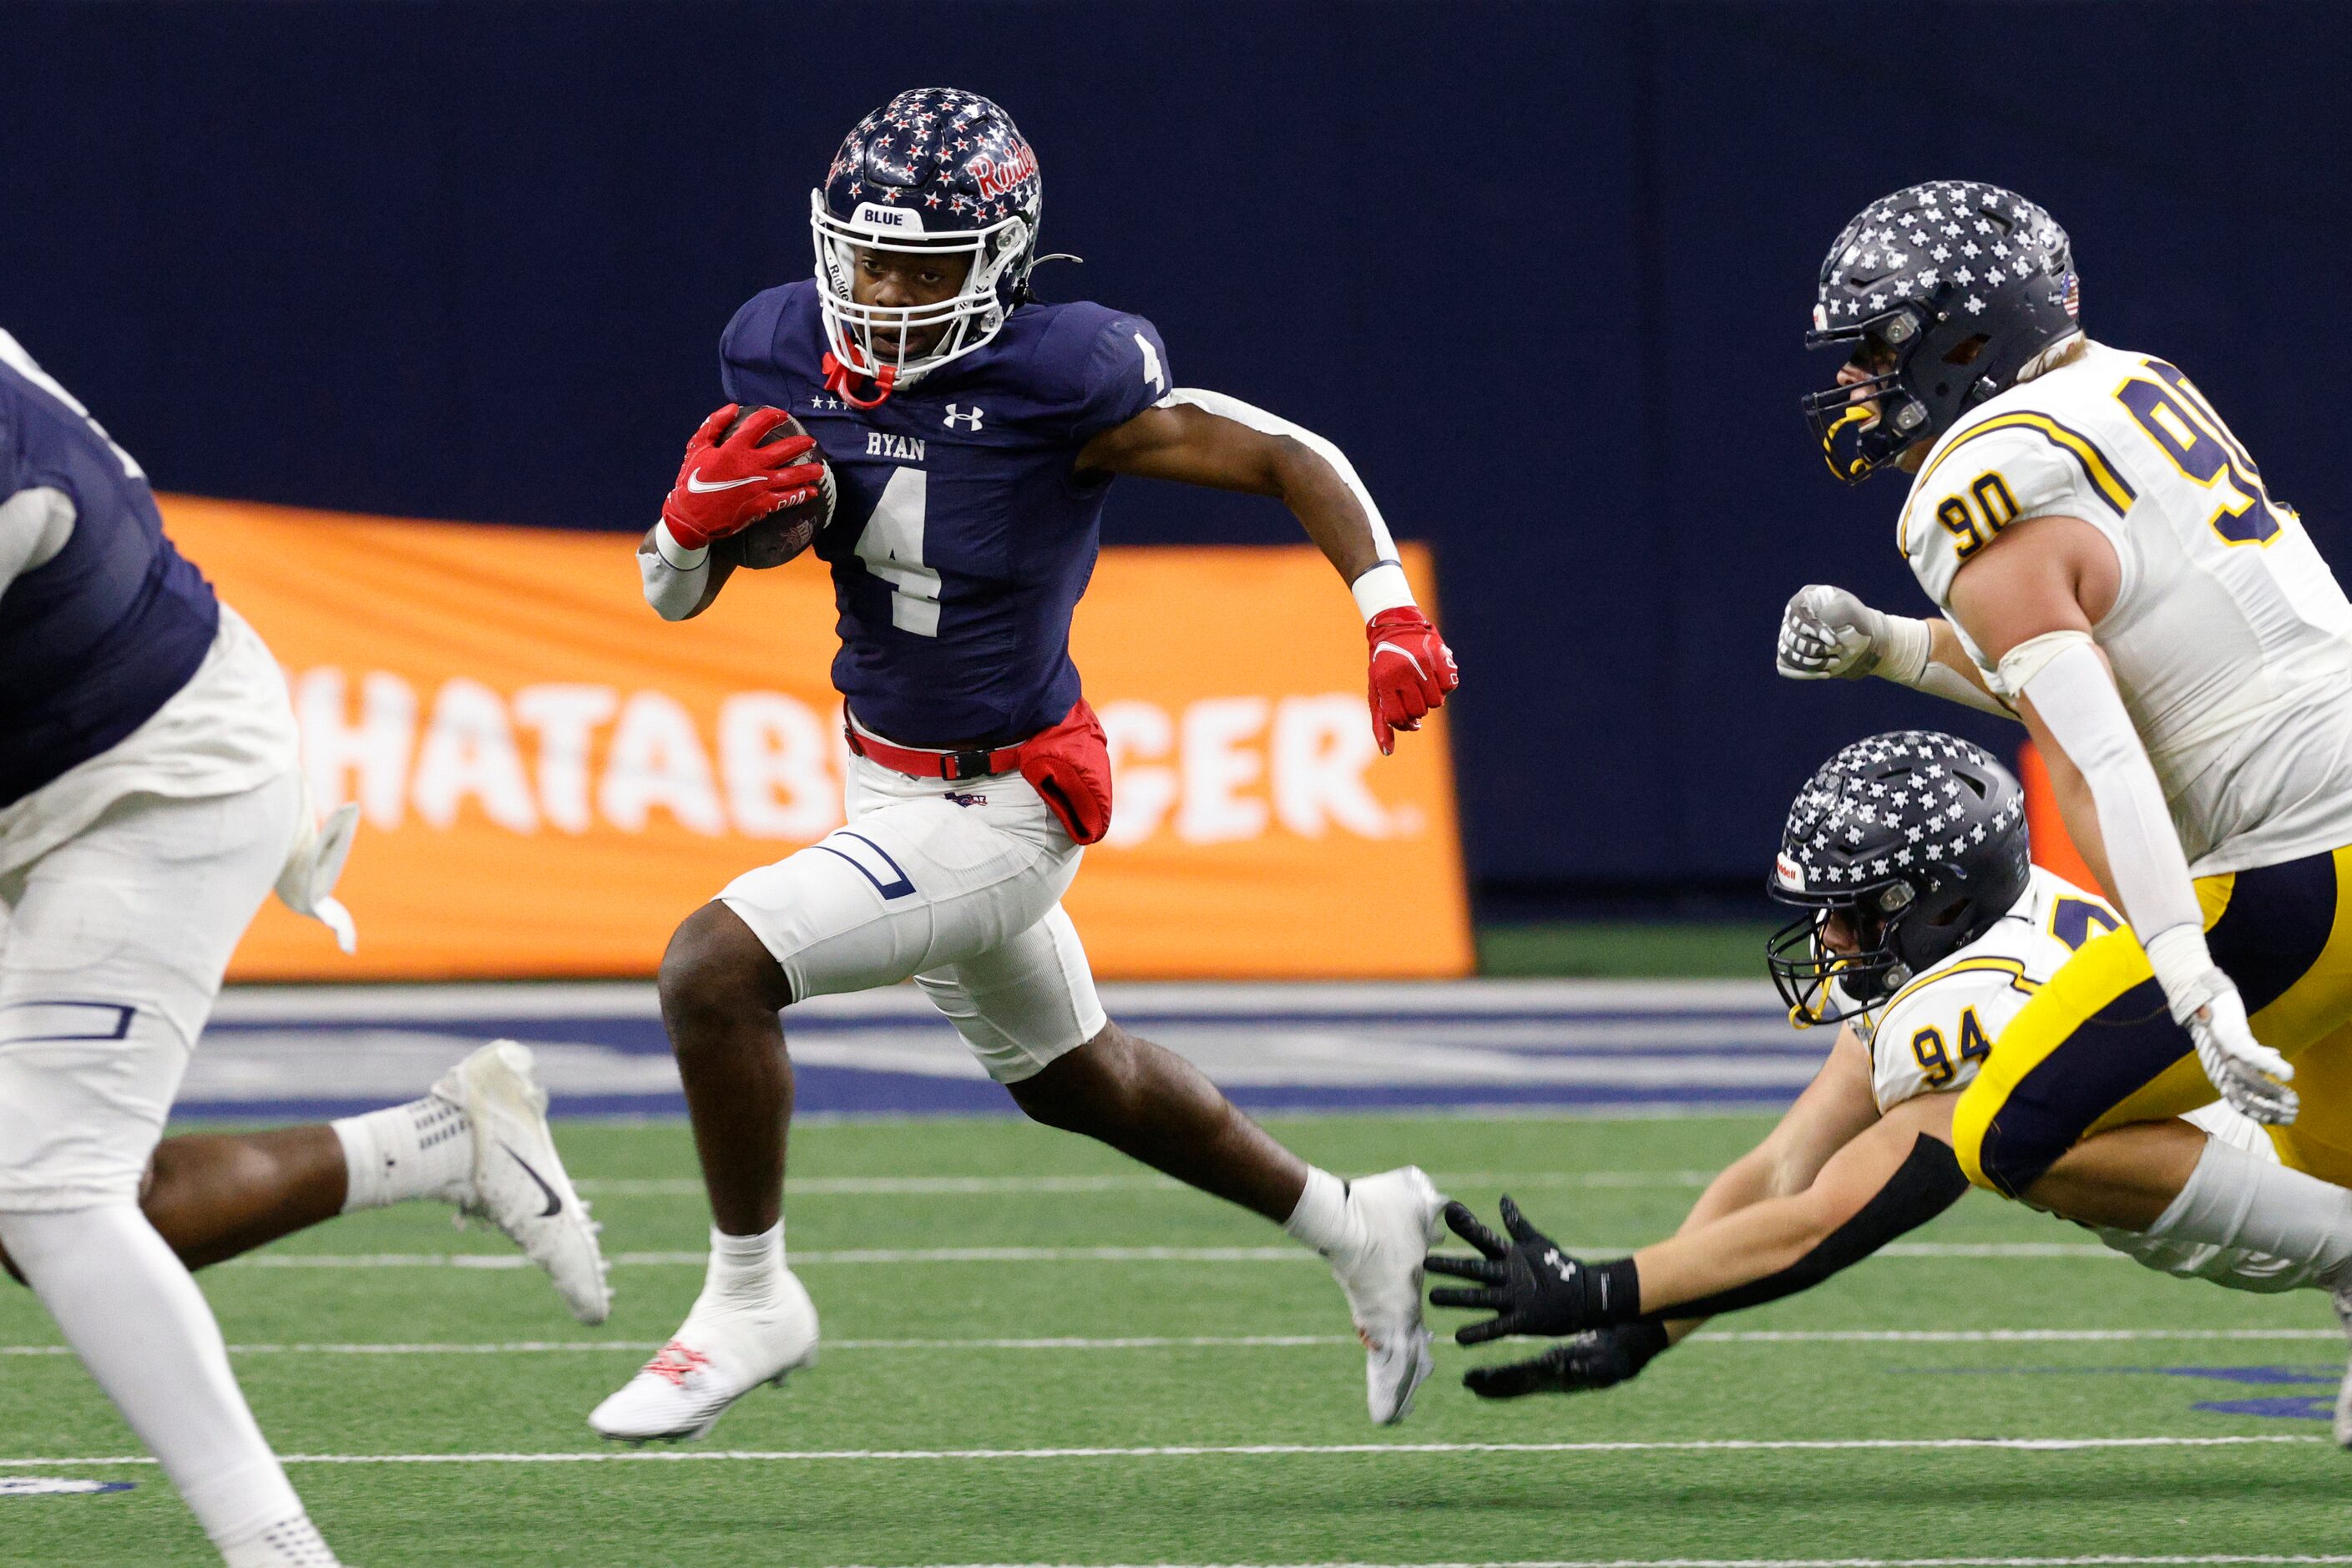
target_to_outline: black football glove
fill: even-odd
[[[1573,1393],[1607,1388],[1635,1377],[1669,1343],[1665,1329],[1654,1321],[1637,1321],[1585,1332],[1529,1360],[1475,1368],[1465,1373],[1464,1385],[1482,1399],[1509,1399],[1535,1393]]]
[[[1432,1254],[1424,1262],[1428,1271],[1479,1281],[1483,1289],[1439,1288],[1430,1292],[1432,1305],[1492,1310],[1494,1318],[1465,1325],[1454,1332],[1458,1344],[1473,1345],[1509,1335],[1559,1337],[1638,1318],[1638,1287],[1632,1259],[1592,1265],[1567,1257],[1558,1245],[1527,1221],[1511,1197],[1501,1198],[1500,1216],[1514,1240],[1507,1244],[1459,1201],[1448,1202],[1443,1213],[1449,1227],[1483,1255],[1475,1258]]]

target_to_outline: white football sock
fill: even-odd
[[[1363,1224],[1349,1201],[1348,1188],[1340,1179],[1318,1167],[1310,1167],[1302,1194],[1283,1227],[1287,1234],[1327,1257],[1361,1244],[1363,1237]]]
[[[151,1451],[215,1545],[242,1543],[303,1517],[303,1507],[254,1420],[234,1379],[217,1323],[188,1271],[136,1207],[126,1204],[76,1211],[0,1214],[0,1245],[4,1245],[89,1372]]]
[[[2352,1279],[2352,1192],[2210,1139],[2182,1191],[2146,1233],[2152,1237],[2248,1250],[2300,1265],[2331,1289]]]
[[[754,1309],[774,1306],[781,1299],[779,1284],[785,1271],[782,1220],[773,1226],[754,1236],[732,1236],[713,1228],[710,1233],[710,1252],[701,1300]]]
[[[269,1526],[247,1540],[221,1545],[226,1568],[342,1568],[306,1514]]]
[[[342,1212],[349,1213],[429,1196],[455,1200],[470,1180],[472,1165],[471,1123],[459,1107],[434,1094],[405,1104],[337,1121],[331,1124],[341,1145],[347,1166],[347,1194]]]

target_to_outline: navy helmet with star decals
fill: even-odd
[[[1801,1025],[1835,1020],[1868,1011],[1916,976],[1980,936],[2025,894],[2031,875],[2022,791],[2013,776],[1979,746],[1947,733],[1908,731],[1876,735],[1844,748],[1812,775],[1792,806],[1767,890],[1772,898],[1804,911],[1771,936],[1767,963],[1794,1020]]]
[[[1833,474],[1857,484],[1916,443],[1937,437],[1974,405],[2009,388],[2033,356],[2078,330],[2079,289],[2066,234],[2042,207],[2001,187],[1975,182],[1944,181],[1913,185],[1873,203],[1845,226],[1822,265],[1807,347],[1843,347],[1868,378],[1808,395],[1803,405]]]
[[[854,377],[874,381],[877,404],[897,387],[985,344],[1000,331],[1008,313],[1025,299],[1042,210],[1042,183],[1034,153],[1008,114],[986,97],[952,89],[918,89],[900,93],[851,129],[811,202],[816,283],[830,352],[824,364],[830,384]],[[958,294],[938,304],[898,307],[860,304],[851,286],[860,250],[965,257],[969,267]],[[910,343],[937,334],[919,355],[908,353]],[[877,344],[877,329],[895,344],[886,350]]]

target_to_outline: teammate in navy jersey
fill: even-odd
[[[602,1321],[608,1300],[593,1233],[556,1159],[526,1055],[509,1042],[478,1051],[417,1101],[320,1127],[157,1142],[239,935],[268,892],[352,939],[349,915],[331,898],[358,808],[316,822],[304,786],[286,682],[263,641],[171,543],[142,468],[7,333],[0,331],[0,1266],[32,1287],[90,1373],[153,1454],[231,1568],[333,1568],[334,1555],[319,1537],[235,1384],[217,1325],[188,1271],[346,1211],[431,1194],[466,1205],[515,1236],[589,1321]]]
[[[1412,597],[1381,512],[1331,443],[1233,398],[1174,385],[1160,335],[1148,321],[1093,304],[1039,305],[1027,295],[1043,195],[1035,155],[1001,108],[970,92],[921,89],[900,95],[854,128],[812,200],[816,277],[761,293],[735,315],[721,342],[723,406],[698,431],[639,561],[649,602],[670,620],[699,613],[728,578],[730,533],[817,493],[829,464],[837,500],[816,545],[835,580],[842,648],[833,666],[849,728],[848,825],[816,845],[739,879],[680,924],[661,966],[662,1009],[684,1079],[714,1220],[709,1276],[685,1323],[652,1363],[590,1417],[608,1437],[699,1437],[738,1397],[814,1360],[818,1317],[784,1258],[782,1195],[792,1076],[778,1013],[792,1001],[916,979],[1031,1118],[1093,1136],[1182,1181],[1263,1214],[1329,1258],[1368,1351],[1368,1403],[1375,1421],[1401,1420],[1431,1364],[1418,1279],[1442,1199],[1411,1166],[1346,1184],[1285,1151],[1180,1058],[1108,1022],[1061,897],[1112,809],[1107,748],[1067,650],[1069,622],[1097,554],[1100,510],[1114,475],[1143,475],[1280,498],[1350,586],[1368,630],[1371,723],[1381,752],[1454,689],[1454,659]],[[811,433],[761,446],[790,411]]]

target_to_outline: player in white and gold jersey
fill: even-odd
[[[1851,352],[1836,386],[1807,400],[1834,472],[1852,481],[1889,465],[1916,476],[1897,530],[1900,548],[1944,618],[1927,622],[1880,614],[1837,588],[1808,587],[1788,606],[1780,665],[1791,677],[1880,675],[2023,721],[2049,762],[2066,825],[2097,878],[2146,939],[2089,942],[2002,1034],[1954,1121],[1958,1159],[1971,1182],[2091,1223],[2145,1225],[2146,1205],[2107,1205],[2098,1171],[2146,1163],[2137,1128],[2223,1097],[2321,1163],[2352,1153],[2352,608],[2292,510],[2274,500],[2252,458],[2194,384],[2169,363],[2089,342],[2079,326],[2079,289],[2066,237],[2039,206],[1993,186],[1949,182],[1912,187],[1874,204],[1849,225],[1822,267],[1811,342]]]
[[[1792,806],[1768,888],[1802,912],[1771,940],[1767,960],[1796,1021],[1839,1026],[1823,1068],[1770,1135],[1712,1182],[1675,1236],[1615,1261],[1570,1259],[1505,1202],[1507,1242],[1455,1204],[1445,1218],[1484,1258],[1431,1258],[1428,1268],[1480,1282],[1433,1293],[1433,1303],[1496,1310],[1456,1336],[1472,1344],[1507,1332],[1571,1336],[1533,1360],[1473,1369],[1465,1382],[1486,1397],[1603,1387],[1624,1380],[1707,1315],[1771,1301],[1818,1283],[1937,1215],[1969,1188],[1953,1151],[1958,1113],[1999,1061],[2011,1030],[2084,952],[2101,942],[2131,945],[2133,937],[2106,901],[2031,863],[2021,794],[2014,779],[1981,748],[1946,733],[1900,731],[1851,744],[1816,773]],[[2273,1148],[2264,1128],[2224,1103],[2143,1127],[2139,1152],[2155,1155],[2105,1198],[2160,1200],[2152,1225],[2099,1230],[2102,1241],[2150,1268],[2249,1291],[2329,1290],[2341,1319],[2352,1310],[2352,1168],[2296,1169],[2302,1150]],[[2338,1401],[2336,1440],[2352,1446],[2352,1378]],[[2203,1173],[2197,1184],[2166,1175],[2183,1167]]]

